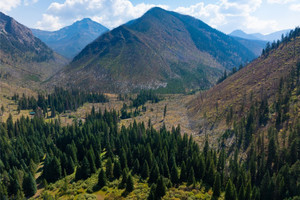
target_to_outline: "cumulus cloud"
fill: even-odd
[[[299,11],[300,13],[300,4],[292,4],[289,8],[291,9],[289,10],[295,11]]]
[[[50,22],[49,17],[50,15],[51,17],[57,19],[52,21],[56,24],[50,27],[55,27],[58,24],[63,24],[62,21],[71,23],[77,20],[88,17],[108,27],[109,28],[113,28],[135,18],[138,18],[151,8],[157,6],[167,9],[169,7],[165,5],[158,5],[142,3],[134,5],[128,0],[66,0],[62,3],[54,2],[49,5],[47,12],[47,17],[43,17],[42,21],[39,21],[40,25],[45,24]],[[44,27],[49,30],[46,26],[42,26]]]
[[[212,26],[216,28],[224,30],[228,32],[231,31],[233,26],[237,29],[242,29],[248,32],[264,32],[272,30],[277,30],[277,22],[273,20],[263,20],[253,16],[253,13],[259,9],[262,3],[262,0],[221,0],[216,3],[212,3],[206,4],[202,2],[188,7],[180,7],[174,10],[180,13],[191,15],[202,20]]]
[[[43,16],[42,20],[37,22],[36,27],[37,28],[43,30],[47,30],[51,31],[58,30],[58,29],[63,27],[63,26],[60,22],[59,17],[46,14],[43,14]]]
[[[4,11],[9,11],[14,8],[20,5],[21,4],[21,0],[0,0],[0,11],[6,12]]]

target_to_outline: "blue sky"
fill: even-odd
[[[0,0],[0,10],[6,14],[11,16],[21,23],[32,28],[38,28],[44,30],[55,30],[71,24],[77,20],[88,17],[98,22],[111,29],[120,25],[132,19],[139,17],[152,7],[159,6],[166,9],[193,16],[222,31],[228,33],[236,29],[240,29],[248,33],[254,33],[259,32],[265,34],[279,30],[293,28],[300,25],[300,0],[206,0],[202,1],[198,0],[137,0]]]

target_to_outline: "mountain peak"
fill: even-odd
[[[103,33],[108,31],[108,29],[102,25],[94,21],[89,18],[84,18],[75,22],[71,25],[63,28],[57,31],[51,32],[48,31],[32,30],[36,37],[40,38],[44,42],[48,45],[54,50],[64,56],[71,59],[78,53],[88,44],[98,37]]]
[[[84,48],[63,71],[55,76],[51,82],[55,84],[64,84],[71,83],[75,87],[83,87],[88,90],[101,91],[127,92],[142,89],[154,89],[165,87],[165,90],[174,90],[182,92],[186,89],[203,88],[207,88],[212,85],[225,68],[230,69],[252,59],[256,56],[237,41],[230,37],[210,27],[203,22],[195,18],[166,10],[158,7],[152,8],[141,17],[104,34]],[[231,49],[235,49],[234,53]]]
[[[154,15],[155,16],[168,13],[169,12],[171,11],[168,11],[160,7],[154,7],[150,9],[141,17],[151,15]]]

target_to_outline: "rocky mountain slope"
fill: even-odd
[[[12,18],[0,12],[0,79],[7,82],[14,83],[31,86],[33,82],[38,82],[47,78],[55,73],[59,70],[66,64],[66,60],[52,51],[50,48],[32,34],[31,30],[16,21]]]

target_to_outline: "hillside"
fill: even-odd
[[[164,91],[181,92],[187,89],[203,89],[212,86],[225,69],[231,69],[255,58],[255,55],[233,38],[226,35],[210,27],[201,21],[189,16],[181,15],[177,13],[164,10],[160,8],[153,8],[141,17],[117,28],[101,36],[81,51],[65,69],[50,80],[50,84],[63,85],[70,87],[78,87],[96,91],[98,90],[103,91],[126,92],[142,89],[148,89],[165,88]]]
[[[66,64],[66,60],[52,51],[52,50],[37,38],[33,36],[31,30],[17,22],[12,18],[0,12],[0,44],[1,42],[0,51],[0,79],[3,81],[25,85],[32,86],[31,84],[45,79],[59,70]]]
[[[51,48],[56,52],[65,57],[69,59],[73,59],[83,48],[94,40],[102,34],[108,31],[108,29],[100,24],[95,22],[88,18],[85,18],[72,24],[72,25],[68,26],[56,31],[45,31],[36,29],[32,29],[32,33],[38,38],[40,39]]]
[[[291,76],[291,71],[295,69],[300,57],[300,42],[299,29],[295,29],[296,36],[290,35],[289,37],[285,37],[281,43],[273,44],[273,48],[269,48],[267,52],[242,69],[208,91],[200,93],[197,97],[189,103],[189,107],[190,119],[194,120],[194,126],[200,128],[200,133],[214,133],[211,138],[218,139],[227,129],[232,129],[233,121],[238,121],[249,112],[250,108],[265,101],[274,109],[275,103],[277,101],[279,86],[282,85],[284,80]],[[255,132],[258,132],[264,128],[259,126]],[[298,117],[291,114],[294,118],[290,120],[296,119]],[[292,90],[288,86],[285,91]],[[270,122],[272,127],[274,121]],[[273,113],[273,117],[278,116]],[[299,98],[297,95],[293,98]],[[296,106],[293,101],[292,105]],[[269,118],[275,120],[271,117]]]

